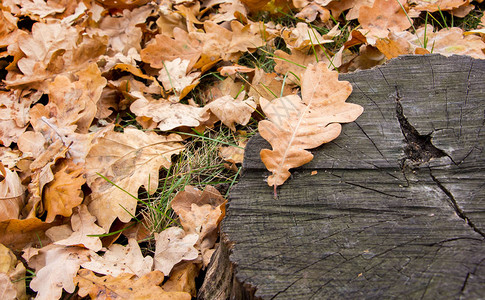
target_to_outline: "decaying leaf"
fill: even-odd
[[[188,74],[189,71],[188,68],[190,61],[188,60],[182,60],[179,58],[174,59],[176,60],[170,61],[166,61],[164,64],[164,68],[160,70],[158,78],[162,83],[166,90],[173,90],[177,95],[179,100],[183,98],[198,84],[201,73],[199,72],[195,72]]]
[[[146,48],[142,50],[140,54],[143,61],[149,63],[153,68],[162,69],[165,61],[172,61],[178,58],[189,61],[190,62],[187,67],[187,71],[190,71],[195,64],[199,59],[201,55],[201,46],[202,42],[196,39],[190,37],[188,33],[182,29],[178,28],[174,28],[173,33],[173,37],[165,34],[158,34],[154,39]]]
[[[102,257],[96,254],[91,254],[91,261],[82,263],[82,267],[103,275],[110,275],[116,277],[124,273],[134,274],[139,277],[151,272],[153,264],[153,258],[149,256],[144,257],[141,252],[139,245],[135,239],[129,239],[127,247],[117,244],[113,244],[105,253]]]
[[[89,250],[77,247],[69,247],[69,248],[61,246],[47,247],[40,250],[40,255],[45,265],[39,269],[36,269],[36,277],[30,282],[30,288],[37,292],[37,296],[36,299],[45,300],[59,299],[61,297],[63,288],[67,293],[73,293],[75,290],[75,285],[73,280],[83,262],[89,261]]]
[[[209,116],[204,113],[204,109],[199,107],[178,103],[173,103],[165,99],[155,100],[154,99],[150,100],[138,92],[133,92],[132,95],[137,97],[138,99],[130,105],[130,109],[134,114],[140,117],[147,117],[152,119],[162,131],[167,131],[181,126],[196,127],[200,125],[200,123],[207,120]]]
[[[92,271],[83,269],[79,271],[75,280],[78,284],[80,288],[78,293],[82,298],[88,295],[93,299],[127,299],[148,300],[152,299],[169,300],[191,300],[191,294],[184,292],[165,292],[159,285],[164,279],[164,274],[159,271],[154,271],[145,275],[140,278],[132,274],[126,273],[117,277],[109,276],[97,277]]]
[[[251,98],[243,100],[245,96],[245,92],[243,92],[235,99],[228,95],[214,100],[205,106],[204,108],[207,112],[208,109],[212,113],[227,126],[233,131],[237,130],[236,129],[234,123],[245,125],[249,122],[251,115],[256,109],[256,104]]]
[[[71,218],[71,226],[72,230],[70,235],[67,238],[55,241],[54,244],[58,245],[71,246],[80,246],[90,250],[97,251],[101,250],[102,246],[101,240],[97,237],[91,235],[99,235],[105,233],[105,230],[95,224],[96,218],[91,215],[87,209],[86,205],[83,204],[78,206],[74,209],[75,211]],[[46,235],[50,233],[60,227],[53,227],[46,231]]]
[[[26,290],[25,279],[26,269],[22,262],[18,260],[14,253],[4,245],[0,244],[0,299],[4,300],[10,299],[23,300],[27,299]]]
[[[361,6],[359,13],[359,21],[366,33],[367,38],[371,37],[378,38],[384,38],[388,36],[389,31],[401,31],[411,27],[412,24],[406,15],[406,11],[403,9],[406,2],[402,0],[376,0],[372,7],[366,6]]]
[[[31,104],[39,98],[40,94],[36,93],[27,98],[19,91],[13,91],[11,92],[0,92],[0,143],[7,147],[11,145],[11,143],[16,143],[21,134],[25,131],[29,123],[29,112]]]
[[[125,128],[124,132],[120,133],[112,131],[107,133],[96,145],[92,147],[86,159],[87,177],[87,182],[92,190],[91,200],[88,205],[90,212],[97,218],[99,225],[108,231],[113,221],[117,218],[126,223],[130,221],[135,212],[137,201],[132,195],[137,196],[139,187],[144,186],[151,195],[158,187],[159,169],[162,167],[169,168],[171,164],[171,156],[180,153],[184,148],[180,141],[182,140],[180,136],[173,134],[166,136],[159,135],[153,132],[145,132],[132,128]]]
[[[219,155],[226,161],[233,164],[238,164],[243,162],[244,156],[244,149],[247,143],[247,140],[238,143],[238,146],[220,146],[219,149]]]
[[[30,244],[47,244],[51,241],[45,234],[46,230],[54,226],[58,226],[60,222],[46,223],[39,219],[35,218],[22,219],[24,220],[12,219],[6,221],[0,222],[0,243],[16,251],[20,250]]]
[[[196,264],[191,262],[186,262],[186,263],[176,266],[172,271],[170,278],[164,283],[162,287],[164,291],[171,292],[185,292],[190,293],[192,297],[196,297],[196,286],[195,279],[198,275],[200,270],[200,264]]]
[[[61,215],[67,217],[71,216],[73,207],[74,208],[81,204],[84,198],[84,195],[81,188],[86,181],[84,177],[84,169],[79,165],[74,164],[71,160],[63,160],[62,162],[55,166],[55,172],[53,180],[44,187],[44,203],[47,213],[46,222],[50,223],[50,222],[54,221],[56,215]]]
[[[211,186],[207,186],[203,192],[191,186],[186,186],[184,191],[179,192],[172,201],[172,209],[179,215],[180,221],[184,229],[187,234],[196,234],[198,237],[196,247],[201,251],[204,265],[207,266],[209,262],[210,256],[205,254],[214,246],[218,235],[218,226],[225,214],[225,205],[226,201],[217,190]]]
[[[339,81],[337,72],[328,70],[326,64],[322,62],[315,65],[308,65],[302,80],[301,99],[297,94],[276,99],[271,102],[261,98],[261,106],[268,119],[260,122],[258,127],[261,136],[270,142],[272,150],[265,149],[261,150],[261,158],[267,169],[273,173],[268,179],[268,185],[275,187],[284,183],[290,175],[289,169],[300,166],[312,160],[313,156],[307,149],[315,148],[338,137],[341,130],[341,123],[354,121],[364,110],[361,106],[345,102],[352,90],[350,83]]]
[[[194,247],[194,245],[200,237],[196,234],[186,234],[183,229],[176,227],[170,227],[159,233],[155,233],[156,245],[154,259],[154,268],[161,271],[165,274],[169,275],[173,267],[182,260],[188,261],[197,259],[199,253]]]
[[[18,219],[22,208],[24,204],[24,193],[25,189],[21,182],[17,172],[6,169],[0,161],[0,172],[3,178],[0,182],[0,222],[11,219]]]

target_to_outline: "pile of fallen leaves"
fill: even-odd
[[[259,132],[272,144],[272,150],[262,150],[261,157],[271,174],[266,181],[275,189],[290,177],[289,169],[309,162],[313,157],[309,150],[338,137],[342,123],[354,121],[363,112],[360,106],[345,102],[352,90],[350,83],[338,81],[338,73],[370,68],[400,55],[438,53],[444,55],[461,54],[485,59],[484,22],[480,1],[458,0],[292,0],[257,1],[251,0],[186,0],[3,0],[0,4],[0,77],[0,173],[0,293],[2,299],[26,299],[26,267],[35,274],[29,288],[37,293],[36,299],[60,299],[63,291],[93,298],[162,299],[189,299],[196,295],[195,279],[201,269],[207,267],[218,238],[218,228],[225,211],[225,200],[214,187],[187,187],[173,198],[171,207],[179,219],[180,227],[171,227],[159,232],[144,231],[144,221],[140,220],[138,194],[142,186],[149,196],[157,190],[160,170],[171,168],[173,157],[183,152],[190,132],[202,133],[215,126],[226,126],[235,132],[251,120],[259,120]],[[233,164],[240,163],[243,156],[237,147],[223,147],[220,155]],[[477,21],[474,30],[453,27],[450,21],[471,16]],[[141,253],[139,241],[154,239],[153,253]],[[119,115],[135,117],[134,126],[119,126]],[[126,245],[117,244],[116,240],[127,241]]]

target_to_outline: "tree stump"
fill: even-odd
[[[485,296],[485,61],[463,56],[402,56],[374,69],[339,75],[340,80],[350,81],[354,89],[348,101],[364,106],[364,113],[353,123],[345,124],[339,138],[312,151],[315,157],[311,163],[292,171],[292,177],[278,189],[278,199],[273,199],[273,190],[264,180],[269,174],[260,160],[259,151],[271,146],[259,136],[253,137],[246,148],[243,176],[230,195],[230,200],[222,227],[222,241],[208,270],[206,280],[199,294],[200,299],[390,299],[477,299]]]

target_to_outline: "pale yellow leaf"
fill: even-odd
[[[136,210],[137,200],[132,197],[137,197],[140,186],[144,186],[150,194],[154,193],[158,185],[159,171],[160,167],[169,168],[171,164],[171,156],[180,153],[184,147],[180,142],[182,140],[180,136],[173,134],[167,136],[159,135],[153,132],[145,132],[132,128],[125,128],[123,133],[110,131],[93,146],[86,159],[86,168],[87,182],[92,191],[91,198],[88,204],[89,211],[97,218],[99,225],[108,231],[113,221],[118,218],[123,222],[130,221]],[[111,183],[102,178],[99,174],[105,176]]]

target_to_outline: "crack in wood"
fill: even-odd
[[[417,166],[429,162],[432,158],[450,157],[444,151],[435,147],[431,141],[431,134],[425,135],[421,135],[409,122],[404,113],[398,88],[396,87],[396,116],[399,122],[401,130],[407,143],[407,145],[404,150],[406,157],[403,161],[402,165],[406,164],[406,162],[412,166]]]
[[[434,176],[431,169],[429,169],[430,176],[432,179],[436,184],[446,195],[449,199],[450,200],[449,202],[451,206],[454,210],[458,217],[459,217],[464,220],[467,225],[469,226],[476,232],[482,236],[485,237],[485,232],[481,231],[466,215],[464,211],[460,208],[455,198],[451,192]]]

